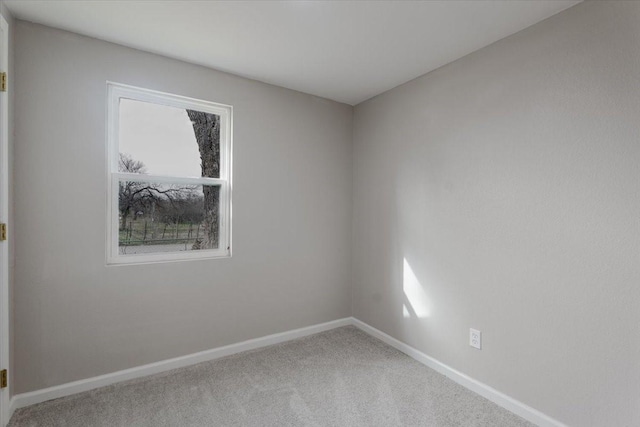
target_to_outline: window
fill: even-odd
[[[117,264],[225,257],[231,255],[231,141],[232,107],[108,82],[108,167],[109,179],[107,264]]]

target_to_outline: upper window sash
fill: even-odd
[[[122,98],[183,109],[191,109],[218,115],[220,119],[220,178],[199,177],[205,179],[229,180],[231,170],[231,147],[229,142],[231,138],[231,106],[175,95],[170,95],[153,90],[138,88],[108,81],[109,112],[108,123],[109,129],[119,129],[119,103]],[[119,148],[118,137],[109,132],[109,148],[110,152],[109,161],[110,165],[109,169],[111,173],[122,173],[118,171],[119,157]],[[182,175],[175,178],[184,178]],[[145,176],[154,176],[150,174]]]

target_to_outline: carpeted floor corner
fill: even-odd
[[[12,417],[9,427],[22,427],[167,426],[356,426],[503,427],[529,427],[533,425],[419,363],[400,352],[352,326],[348,326],[262,349],[242,353],[225,358],[118,384],[20,409]]]

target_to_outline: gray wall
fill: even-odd
[[[18,21],[16,36],[16,85],[15,208],[16,216],[15,357],[16,369],[14,393],[25,392],[339,318],[350,316],[351,166],[352,107],[338,103],[73,34]],[[105,81],[109,80],[234,105],[234,132],[233,258],[227,259],[129,266],[105,266],[105,216],[106,194],[105,147]]]
[[[640,2],[586,2],[466,57],[357,106],[354,115],[354,244],[353,315],[443,362],[571,426],[640,426]],[[480,352],[468,346],[470,326],[482,330],[484,347]],[[405,260],[415,276],[405,270]],[[418,281],[422,290],[411,289]]]

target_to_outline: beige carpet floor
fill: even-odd
[[[62,426],[68,427],[115,426],[255,426],[416,426],[531,427],[529,423],[419,363],[391,347],[353,327],[344,327],[289,342],[102,388],[20,409],[12,417],[9,427]]]

